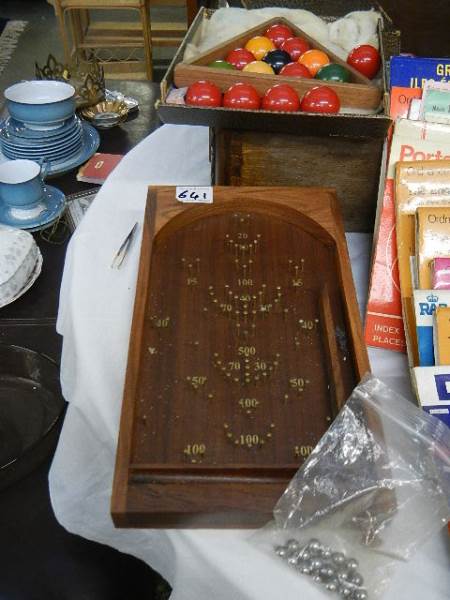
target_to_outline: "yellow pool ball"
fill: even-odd
[[[273,68],[268,64],[262,61],[258,60],[249,63],[243,68],[243,72],[261,73],[266,74],[275,74]]]
[[[255,36],[246,42],[245,48],[253,54],[256,60],[260,60],[270,51],[276,48],[275,44],[268,38],[264,36]]]

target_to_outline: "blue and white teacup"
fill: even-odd
[[[0,165],[0,197],[3,202],[9,209],[10,215],[17,219],[29,219],[34,218],[40,214],[46,207],[43,201],[44,193],[44,179],[46,172],[46,168],[40,164],[30,160],[21,159],[8,161]]]

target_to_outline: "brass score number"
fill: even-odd
[[[157,328],[167,328],[168,326],[170,321],[170,317],[159,318],[157,317],[152,317],[152,320],[154,324]]]
[[[296,458],[301,457],[305,458],[309,456],[313,450],[313,447],[308,445],[304,446],[303,445],[301,446],[294,446],[294,454]]]
[[[256,353],[256,348],[253,346],[240,346],[238,349],[238,355],[247,357],[254,356]]]
[[[309,381],[301,377],[293,377],[295,378],[290,378],[289,381],[290,387],[298,391],[303,391],[305,387],[305,385],[309,383]]]
[[[261,442],[260,436],[257,434],[243,434],[239,435],[238,440],[239,445],[243,446],[252,447],[260,444]]]
[[[261,403],[255,398],[242,398],[240,399],[239,400],[239,405],[243,408],[249,409],[251,408],[255,408]]]
[[[202,456],[205,454],[206,450],[206,445],[203,443],[195,443],[191,444],[187,444],[183,451],[184,454],[188,456]]]

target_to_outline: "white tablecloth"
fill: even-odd
[[[265,556],[248,544],[249,530],[116,530],[109,515],[110,498],[129,336],[140,248],[141,228],[120,270],[110,269],[112,258],[134,222],[142,222],[148,184],[209,184],[210,168],[208,160],[208,130],[204,128],[166,125],[149,136],[127,155],[108,179],[69,243],[60,298],[58,330],[64,337],[61,374],[63,393],[69,405],[63,429],[50,474],[50,489],[53,508],[60,523],[70,531],[90,539],[107,544],[143,559],[166,578],[173,587],[172,600],[275,600],[295,598],[324,598],[323,593],[307,580]],[[385,598],[392,600],[441,600],[450,596],[450,556],[448,538],[444,530],[426,544],[411,561],[400,567]],[[404,356],[386,351],[370,351],[373,372],[399,391],[410,393]],[[354,276],[361,306],[366,296],[370,245],[370,236],[352,233],[348,238]]]

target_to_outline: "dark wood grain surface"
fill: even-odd
[[[113,517],[118,526],[218,526],[253,526],[266,520],[284,486],[324,433],[335,414],[368,367],[340,217],[333,194],[324,189],[260,188],[214,188],[214,204],[194,207],[176,202],[174,188],[150,188],[131,338],[112,509]]]
[[[380,138],[340,136],[322,137],[315,135],[299,135],[295,132],[285,134],[254,131],[243,131],[227,129],[215,129],[211,138],[211,153],[213,157],[212,167],[215,183],[221,185],[265,186],[270,185],[327,186],[335,189],[342,213],[346,231],[373,232],[378,192],[379,175],[384,139]]]
[[[401,30],[402,51],[416,54],[420,56],[437,57],[450,57],[450,37],[448,33],[448,26],[450,22],[450,2],[446,0],[433,0],[433,2],[426,2],[422,0],[378,0],[382,6],[393,20],[395,26]]]

